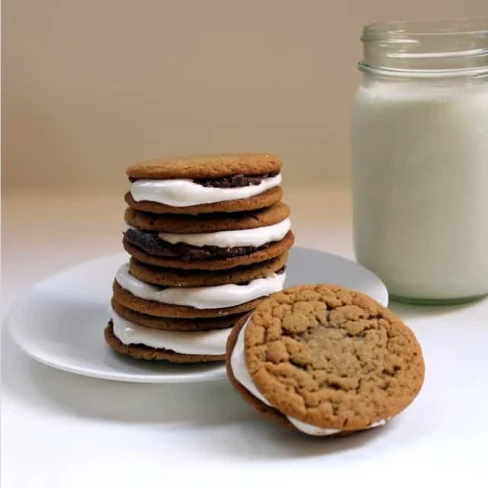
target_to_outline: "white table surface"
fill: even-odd
[[[260,419],[225,381],[190,385],[152,385],[119,383],[71,375],[40,364],[24,356],[3,332],[2,337],[2,488],[105,486],[115,487],[164,486],[239,486],[252,479],[255,486],[290,486],[337,482],[367,486],[401,486],[412,481],[438,482],[460,479],[465,486],[488,486],[486,463],[488,428],[488,299],[466,306],[437,308],[391,305],[415,331],[423,347],[427,369],[425,385],[419,397],[394,423],[380,430],[340,440],[315,439],[289,433]],[[120,230],[124,204],[120,194],[83,193],[21,194],[4,196],[2,208],[2,317],[21,291],[58,270],[98,256],[120,252]],[[298,245],[320,249],[352,258],[349,192],[337,187],[288,190],[285,198],[293,210],[293,223]]]

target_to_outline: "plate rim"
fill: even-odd
[[[125,252],[117,252],[108,254],[90,259],[81,262],[64,268],[40,280],[24,290],[15,299],[9,308],[4,318],[7,332],[14,344],[29,358],[54,369],[84,377],[129,383],[162,384],[176,384],[220,381],[226,378],[226,370],[225,363],[210,371],[196,372],[186,375],[171,376],[167,374],[158,378],[158,376],[137,375],[133,373],[100,373],[96,369],[84,367],[83,369],[67,366],[58,362],[51,361],[45,356],[36,354],[30,349],[25,347],[15,331],[15,323],[16,315],[23,307],[39,287],[66,274],[70,274],[86,266],[92,265],[100,261],[121,259],[130,256]],[[377,275],[356,261],[334,253],[303,246],[294,246],[291,251],[296,250],[321,254],[358,267],[371,276],[383,290],[385,301],[385,306],[388,306],[389,296],[386,286]]]
[[[225,364],[222,364],[209,373],[208,371],[201,372],[197,371],[186,375],[171,376],[167,374],[164,376],[148,376],[147,374],[123,373],[100,373],[95,368],[85,367],[81,371],[79,368],[67,366],[58,362],[50,361],[45,355],[37,354],[23,345],[15,331],[15,313],[22,308],[24,302],[28,302],[30,297],[38,286],[62,273],[56,273],[45,279],[40,281],[22,293],[15,301],[10,308],[5,318],[6,331],[10,339],[20,351],[33,360],[54,369],[84,377],[114,381],[122,383],[161,384],[177,384],[216,381],[224,380],[226,376]],[[66,273],[79,266],[77,265],[65,269]],[[95,260],[90,260],[85,262],[87,264]],[[114,254],[105,257],[116,256]]]

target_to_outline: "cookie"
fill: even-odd
[[[226,254],[230,257],[222,257],[219,253],[219,248],[216,249],[208,246],[199,249],[191,246],[167,246],[163,252],[169,251],[174,256],[170,257],[165,257],[154,255],[155,251],[151,248],[152,254],[147,253],[148,249],[144,250],[128,241],[127,236],[124,236],[123,242],[123,246],[126,251],[138,261],[155,266],[169,268],[203,270],[223,270],[268,261],[281,255],[291,248],[294,243],[294,236],[292,231],[288,231],[284,238],[280,240],[258,248],[246,247],[232,248],[227,249]],[[199,259],[195,259],[195,254],[198,254]],[[233,252],[238,255],[232,255]]]
[[[249,311],[255,308],[260,299],[255,299],[239,305],[223,308],[196,309],[192,307],[162,303],[155,301],[147,300],[136,296],[127,291],[119,285],[116,279],[113,284],[113,292],[115,300],[123,306],[134,311],[153,316],[160,317],[185,319],[225,317],[225,316],[234,315]]]
[[[161,286],[182,287],[192,287],[211,286],[235,283],[245,283],[255,279],[264,278],[269,275],[283,270],[284,272],[289,253],[285,252],[277,257],[267,261],[246,266],[232,268],[228,270],[212,271],[185,270],[181,269],[163,268],[146,264],[131,258],[129,262],[129,268],[132,275],[144,282]]]
[[[138,179],[209,179],[220,178],[237,174],[248,175],[258,175],[280,171],[282,162],[280,158],[271,154],[249,153],[235,154],[229,153],[227,154],[203,155],[194,155],[156,159],[131,165],[125,170],[128,177]]]
[[[239,314],[207,319],[182,319],[163,317],[158,317],[145,314],[132,310],[121,305],[113,298],[111,302],[112,308],[119,316],[135,324],[155,329],[175,331],[204,331],[231,328],[241,318],[248,314]]]
[[[209,230],[208,232],[190,233],[151,232],[128,226],[123,231],[125,239],[131,244],[139,248],[147,254],[157,257],[170,258],[177,258],[187,261],[203,260],[211,258],[218,258],[222,259],[249,254],[254,250],[265,247],[284,238],[291,228],[291,220],[287,218],[272,224],[255,228],[218,231]]]
[[[270,207],[248,212],[243,212],[232,214],[213,213],[194,216],[188,215],[158,214],[154,214],[138,211],[129,207],[125,211],[124,219],[127,224],[140,230],[154,232],[163,232],[181,234],[193,234],[211,232],[239,230],[252,229],[272,225],[282,221],[290,216],[290,209],[284,202],[278,202]]]
[[[286,278],[286,272],[273,273],[265,277],[245,283],[198,287],[162,287],[149,284],[132,275],[128,264],[123,264],[116,272],[114,285],[115,297],[120,304],[130,309],[151,315],[174,318],[217,317],[227,315],[231,315],[250,310],[255,304],[257,300],[283,289],[284,282]]]
[[[419,393],[423,385],[425,370],[421,348],[413,332],[393,313],[372,299],[360,293],[337,286],[322,284],[296,286],[277,293],[259,303],[249,320],[241,320],[234,328],[228,340],[226,360],[229,379],[244,398],[269,418],[312,435],[332,435],[363,430],[381,425],[407,408]]]
[[[130,207],[139,211],[157,214],[178,214],[193,215],[209,213],[229,213],[251,211],[271,206],[280,201],[283,196],[283,191],[280,186],[276,186],[261,193],[248,198],[242,198],[233,200],[216,202],[205,204],[197,204],[179,207],[173,206],[151,201],[135,201],[130,192],[126,193],[124,198],[126,203]]]
[[[281,161],[278,157],[266,154],[249,154],[227,154],[192,156],[160,159],[129,166],[126,171],[131,183],[129,195],[126,199],[130,207],[155,213],[185,213],[195,214],[203,212],[234,212],[267,207],[262,201],[273,201],[273,195],[265,193],[281,186]],[[139,208],[134,204],[150,202],[152,207]],[[279,192],[274,191],[275,199]],[[198,206],[208,206],[199,209]]]
[[[120,354],[128,356],[138,360],[159,361],[166,361],[174,363],[201,363],[222,361],[226,355],[184,354],[180,354],[170,350],[152,348],[141,344],[124,344],[114,335],[113,324],[111,320],[105,329],[105,339],[108,345],[115,351]]]

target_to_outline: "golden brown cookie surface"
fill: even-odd
[[[287,251],[279,256],[270,260],[246,266],[237,267],[226,270],[216,270],[218,271],[206,270],[201,271],[195,270],[184,270],[172,268],[163,268],[146,264],[131,258],[129,264],[130,273],[137,278],[147,283],[163,286],[185,287],[215,286],[219,285],[237,283],[244,283],[255,279],[264,278],[275,272],[282,270],[286,264],[288,256]]]
[[[244,315],[242,314],[233,315],[222,317],[203,319],[199,318],[185,319],[152,316],[132,310],[118,303],[116,299],[112,298],[112,307],[117,314],[126,320],[135,324],[155,329],[161,330],[180,331],[184,332],[193,331],[203,331],[230,328]]]
[[[186,215],[162,214],[154,214],[138,211],[129,207],[126,209],[124,218],[126,223],[141,230],[156,232],[161,232],[183,234],[194,234],[212,232],[252,229],[276,224],[286,219],[290,214],[290,209],[284,202],[278,202],[270,207],[249,212],[243,212],[232,214],[205,214],[196,216]]]
[[[168,157],[130,165],[126,170],[127,176],[138,179],[173,179],[186,178],[191,179],[218,178],[236,174],[257,175],[278,172],[281,168],[281,159],[275,155],[259,153],[224,153],[220,154],[191,155],[178,157]]]
[[[247,312],[253,309],[262,299],[253,300],[236,306],[224,308],[206,309],[198,309],[190,307],[177,305],[172,305],[143,299],[131,294],[120,286],[116,280],[114,280],[113,287],[114,298],[118,303],[124,307],[137,312],[158,317],[187,319],[198,318],[209,318],[222,317]]]
[[[421,348],[412,331],[390,311],[365,295],[332,285],[294,286],[263,300],[257,307],[245,331],[245,358],[249,373],[256,387],[279,413],[321,428],[351,431],[366,429],[373,424],[396,416],[414,400],[422,387],[425,371]],[[228,343],[230,348],[236,335],[234,330]],[[228,359],[231,352],[228,348]]]

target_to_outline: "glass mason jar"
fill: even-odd
[[[488,294],[488,20],[457,20],[428,21],[374,24],[365,27],[362,36],[364,59],[358,65],[364,76],[355,98],[353,112],[352,145],[353,221],[354,244],[357,261],[373,271],[385,282],[393,299],[418,303],[448,303],[468,301]]]

